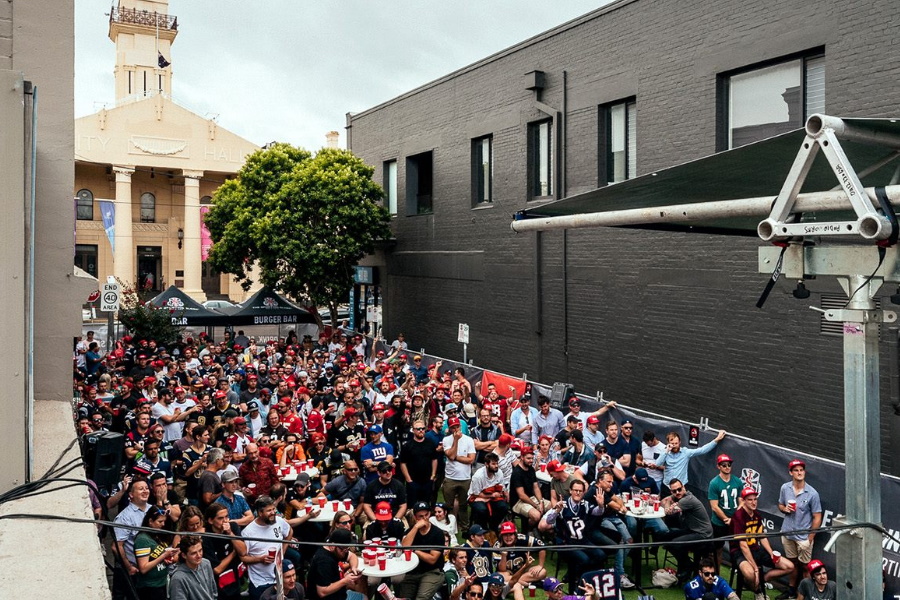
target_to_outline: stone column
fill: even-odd
[[[184,188],[185,193],[183,259],[184,277],[184,284],[183,291],[199,302],[206,301],[206,296],[202,290],[201,231],[199,183],[204,171],[184,170],[185,184]]]
[[[133,206],[131,178],[135,170],[133,167],[113,166],[116,180],[115,211],[115,242],[113,274],[125,284],[137,284],[135,270],[134,259],[136,252],[133,241]]]

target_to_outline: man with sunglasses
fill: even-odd
[[[677,479],[672,479],[668,485],[672,495],[663,499],[663,506],[667,515],[677,515],[679,519],[678,527],[669,529],[669,533],[664,537],[670,542],[676,542],[664,547],[677,559],[678,571],[677,575],[680,582],[686,582],[690,577],[693,570],[690,555],[691,551],[698,552],[710,546],[706,540],[712,539],[713,528],[706,510],[701,501],[685,488],[685,484]]]
[[[738,500],[742,487],[742,483],[737,477],[733,477],[733,459],[725,453],[717,456],[717,465],[719,474],[709,482],[707,497],[712,511],[711,520],[713,527],[713,538],[719,538],[730,535],[732,531],[731,524],[731,519],[738,506]],[[726,542],[723,541],[715,541],[714,545],[715,549],[714,559],[717,567],[719,563],[719,555]]]
[[[816,530],[821,526],[823,513],[819,493],[806,480],[806,466],[804,461],[796,459],[789,462],[788,467],[792,480],[783,484],[779,492],[778,508],[784,515],[781,531],[785,557],[795,565],[789,579],[789,588],[775,599],[782,600],[796,597],[796,588],[800,575],[810,562]],[[795,533],[809,531],[811,533]]]
[[[438,471],[438,456],[435,442],[426,438],[426,425],[424,421],[418,420],[412,424],[413,437],[403,445],[399,462],[400,471],[406,483],[408,503],[413,504],[419,501],[431,502]]]
[[[699,563],[699,575],[687,583],[684,587],[685,600],[739,600],[739,596],[735,593],[725,580],[718,576],[716,566],[710,558],[702,558]]]

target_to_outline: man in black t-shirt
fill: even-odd
[[[393,477],[393,465],[385,461],[378,464],[378,478],[367,485],[366,489],[363,495],[363,510],[370,521],[376,518],[375,509],[378,503],[384,501],[390,503],[394,518],[402,519],[405,515],[408,506],[405,485]],[[441,546],[444,538],[441,538]]]
[[[347,561],[350,550],[347,546],[325,545],[317,550],[310,563],[307,580],[308,584],[307,589],[310,598],[321,600],[347,600],[347,588],[353,588],[363,576],[359,574],[341,573],[340,562]],[[353,535],[348,529],[338,528],[330,536],[326,543],[337,544],[353,544]]]
[[[413,508],[415,523],[406,533],[402,542],[402,546],[412,546],[432,548],[428,550],[414,550],[420,562],[396,587],[396,592],[398,597],[420,600],[431,599],[440,589],[444,582],[443,568],[444,564],[444,557],[443,553],[444,541],[443,531],[432,524],[429,520],[431,513],[431,505],[426,502],[418,502]]]
[[[402,447],[399,460],[400,470],[406,484],[408,504],[414,504],[419,501],[430,502],[433,491],[432,487],[437,475],[438,462],[436,448],[433,442],[425,437],[426,425],[423,421],[414,421],[413,426],[413,438]]]
[[[549,510],[550,502],[543,498],[539,483],[533,466],[534,448],[530,446],[522,450],[520,462],[513,467],[510,482],[510,502],[514,513],[528,518],[532,527],[536,527],[544,513]]]

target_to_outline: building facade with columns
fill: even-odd
[[[116,46],[115,83],[115,106],[75,120],[75,177],[74,196],[76,223],[75,264],[102,281],[111,274],[125,282],[160,291],[173,283],[199,301],[213,296],[242,300],[246,293],[225,274],[217,273],[204,262],[209,241],[201,224],[204,205],[211,203],[213,192],[242,166],[247,155],[257,150],[258,146],[218,126],[217,122],[194,113],[172,101],[172,45],[178,33],[178,18],[168,14],[168,0],[120,0],[110,13],[109,37]]]

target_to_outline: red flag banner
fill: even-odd
[[[514,387],[516,391],[516,398],[521,398],[524,394],[526,390],[526,383],[523,379],[518,379],[484,370],[482,378],[480,392],[483,396],[487,393],[488,385],[492,383],[495,384],[498,393],[502,396],[507,397],[511,396],[510,386]]]

